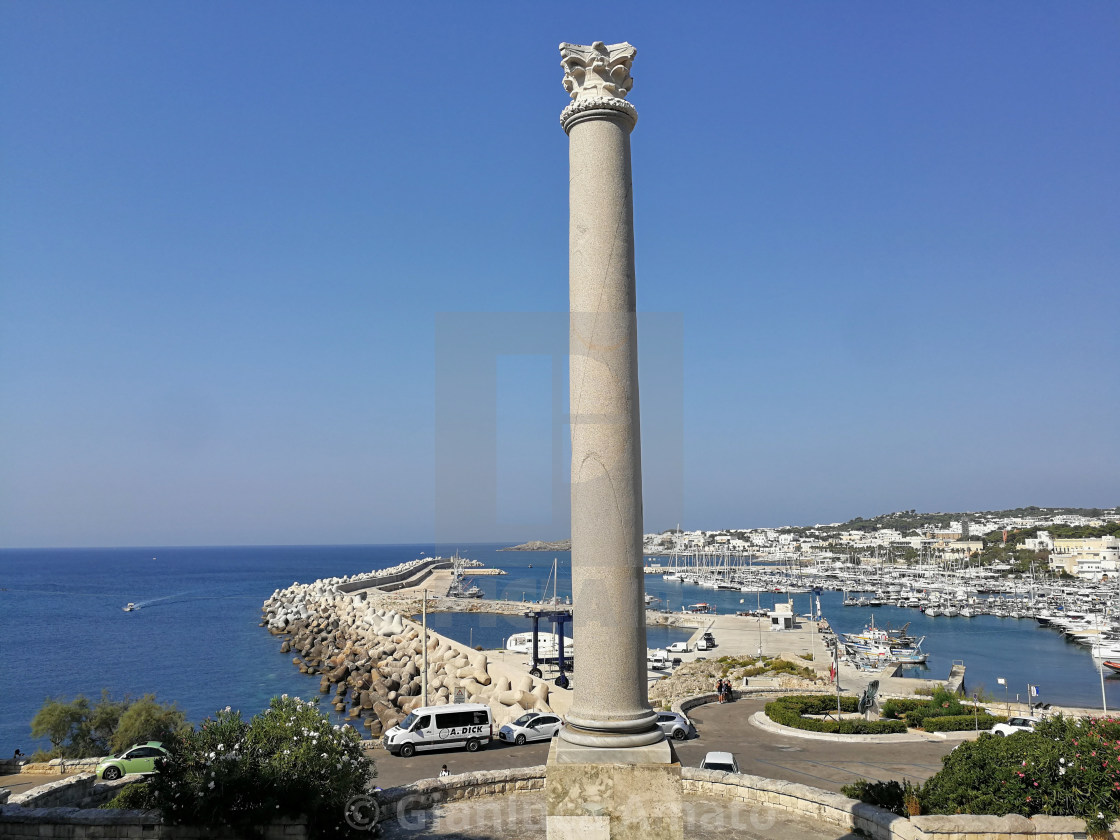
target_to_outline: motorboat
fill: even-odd
[[[130,602],[121,609],[127,612],[136,610],[138,608],[134,603]]]
[[[505,649],[512,652],[523,653],[532,653],[533,637],[533,632],[523,632],[513,634],[506,640]],[[537,636],[538,642],[538,655],[557,655],[558,649],[558,635],[551,632],[538,632]],[[566,656],[570,656],[574,649],[574,639],[564,636],[563,641]]]

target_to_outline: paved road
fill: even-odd
[[[749,725],[747,718],[766,704],[761,700],[743,700],[726,705],[711,704],[693,709],[690,715],[700,736],[674,744],[683,766],[698,767],[705,753],[716,749],[734,752],[743,773],[791,781],[838,792],[841,786],[859,778],[922,781],[940,770],[942,758],[957,742],[914,742],[874,744],[822,741],[772,734]],[[496,744],[473,755],[461,750],[417,754],[408,759],[392,756],[381,750],[372,751],[378,770],[377,785],[386,788],[437,776],[443,763],[453,773],[538,765],[546,763],[549,744],[541,741],[518,747]]]

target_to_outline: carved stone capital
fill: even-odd
[[[561,113],[561,123],[568,131],[570,119],[590,111],[609,110],[623,113],[629,117],[632,125],[637,121],[637,109],[625,99],[634,84],[629,72],[637,50],[627,42],[607,46],[602,42],[596,42],[589,46],[565,43],[559,45],[564,71],[563,85],[573,100]]]

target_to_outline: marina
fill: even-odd
[[[277,654],[271,637],[260,632],[256,618],[262,596],[297,579],[367,572],[430,555],[452,556],[455,547],[413,546],[160,548],[160,564],[151,565],[151,549],[5,550],[4,604],[13,626],[25,629],[20,646],[37,666],[9,687],[8,701],[0,712],[0,738],[28,749],[30,720],[46,696],[85,694],[96,697],[103,688],[179,702],[193,721],[229,704],[250,714],[264,707],[272,694],[317,695],[317,681],[291,669],[290,661]],[[1034,585],[1037,612],[1028,618],[1021,601],[1032,602],[1029,582],[976,581],[995,591],[976,594],[978,601],[994,596],[1002,610],[952,618],[885,601],[881,607],[843,606],[844,595],[889,593],[891,570],[830,569],[830,575],[814,579],[807,570],[749,561],[754,566],[755,591],[708,589],[659,574],[644,574],[645,592],[658,600],[647,613],[647,646],[652,649],[688,640],[691,630],[656,626],[672,620],[695,622],[702,616],[681,616],[682,607],[706,602],[714,612],[702,618],[741,624],[744,641],[753,632],[752,652],[763,638],[784,636],[738,613],[769,610],[791,597],[797,616],[818,610],[835,633],[861,633],[874,619],[876,627],[894,629],[909,624],[908,634],[920,639],[927,661],[901,669],[906,677],[945,680],[956,659],[967,664],[966,686],[1012,702],[1036,684],[1041,702],[1101,708],[1101,676],[1090,647],[1043,620],[1064,601],[1114,615],[1107,588],[1073,582]],[[429,623],[434,629],[472,647],[502,648],[511,635],[532,629],[524,613],[571,597],[568,554],[500,551],[501,544],[463,544],[460,555],[504,574],[469,572],[483,599],[443,599],[450,572],[432,575],[429,592]],[[1120,707],[1120,678],[1106,668],[1104,683],[1109,709]],[[152,645],[175,654],[153,660],[144,654]],[[211,680],[194,679],[193,660],[209,670]],[[957,580],[944,580],[939,590],[956,597]],[[143,608],[126,614],[121,605],[131,601]],[[97,571],[111,566],[119,573],[110,579]],[[1053,592],[1054,610],[1045,610],[1046,592]],[[502,616],[480,610],[495,607],[509,611]],[[924,573],[919,578],[936,585],[936,575]],[[920,600],[922,587],[910,586]],[[707,656],[724,655],[718,647]]]

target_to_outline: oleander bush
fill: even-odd
[[[776,723],[805,730],[841,734],[892,734],[906,731],[906,725],[900,721],[867,721],[860,719],[844,719],[840,720],[811,718],[803,715],[818,715],[836,711],[837,699],[835,695],[810,695],[806,696],[784,696],[768,703],[765,708],[766,715]],[[858,712],[858,698],[851,696],[840,696],[840,712]]]
[[[1120,719],[1074,719],[1059,716],[1040,722],[1034,732],[1019,732],[1004,738],[982,733],[976,741],[964,742],[943,758],[943,767],[917,790],[917,804],[923,814],[962,814],[1075,816],[1084,819],[1089,836],[1101,838],[1120,816]],[[893,787],[874,788],[869,784],[848,786],[843,792],[854,798],[878,796],[893,810]]]
[[[165,744],[171,756],[156,763],[158,770],[145,785],[128,785],[110,807],[156,808],[167,822],[218,828],[245,837],[257,837],[260,828],[280,817],[307,817],[311,837],[346,836],[350,830],[345,821],[346,803],[353,797],[365,793],[375,772],[372,761],[363,755],[359,736],[353,728],[333,726],[315,705],[285,696],[273,699],[269,708],[247,722],[228,708]]]

